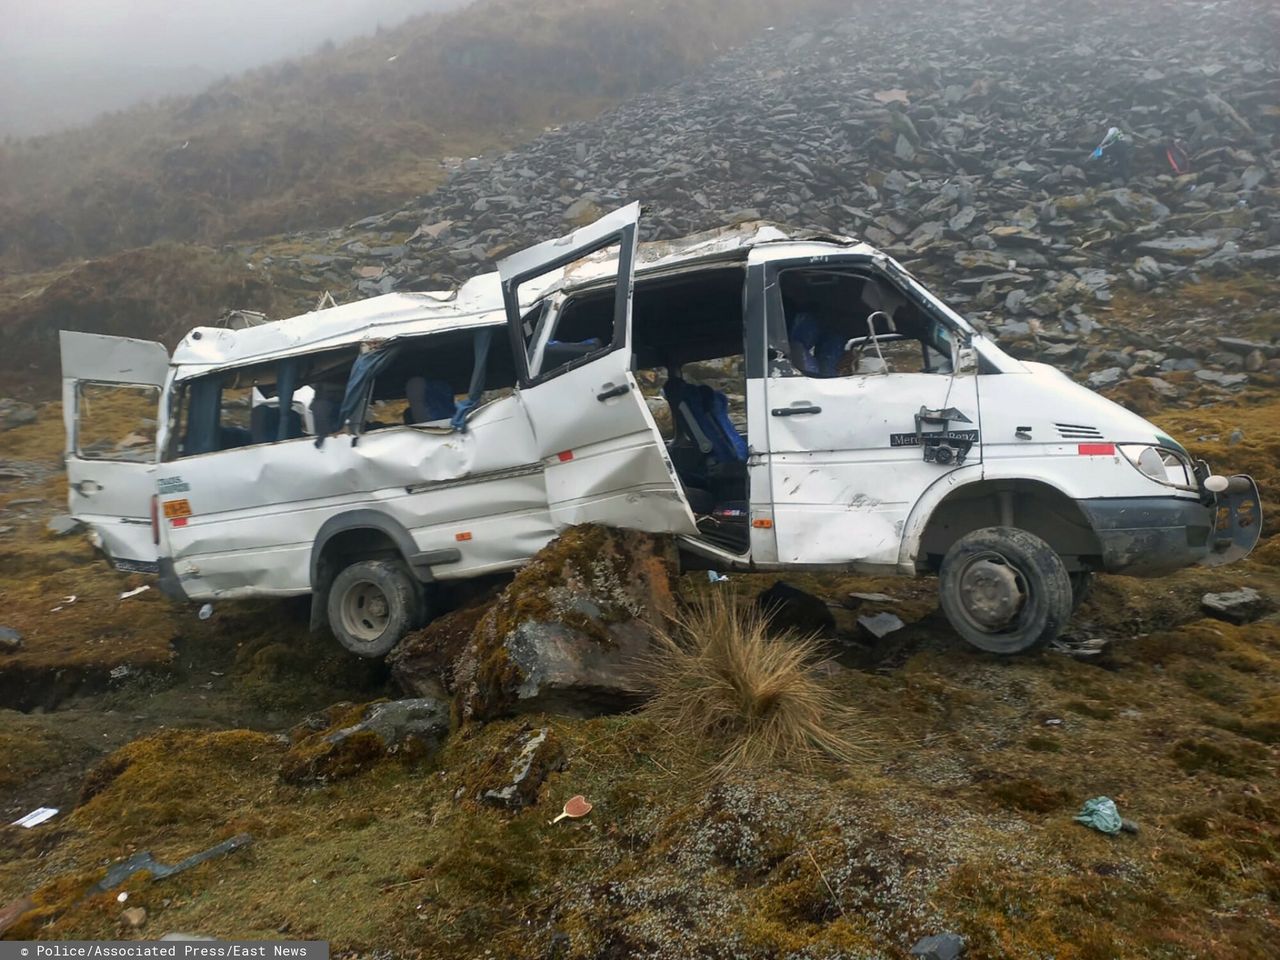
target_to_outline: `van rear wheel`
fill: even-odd
[[[939,574],[941,607],[954,628],[967,641],[982,650],[999,654],[1012,654],[1030,650],[1057,637],[1069,621],[1072,612],[1073,588],[1063,561],[1045,541],[1026,531],[1011,527],[992,527],[976,530],[957,540],[945,554]]]
[[[333,633],[344,648],[362,657],[374,658],[385,656],[419,621],[419,591],[409,574],[400,563],[386,560],[362,560],[345,567],[335,578],[329,592],[327,607],[328,620]]]

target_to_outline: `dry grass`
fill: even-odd
[[[824,663],[817,640],[769,630],[768,617],[755,606],[739,604],[732,593],[719,592],[698,598],[678,621],[676,632],[658,631],[655,652],[643,665],[646,683],[653,693],[645,712],[664,729],[679,748],[710,747],[716,756],[708,775],[716,779],[743,770],[756,770],[779,764],[810,768],[826,760],[848,762],[865,755],[854,717],[822,674]]]

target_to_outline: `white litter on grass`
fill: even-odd
[[[70,595],[64,597],[60,600],[59,605],[51,609],[51,612],[57,612],[61,610],[65,607],[75,603],[78,598],[78,595]]]
[[[13,826],[23,827],[29,829],[49,820],[58,814],[59,810],[55,808],[40,807],[30,812],[12,823]]]
[[[210,603],[204,603],[199,609],[197,616],[201,621],[208,620],[213,615],[214,609],[213,605]]]
[[[116,898],[118,903],[123,903],[128,900],[129,894],[127,891],[123,891],[118,894]]]
[[[119,600],[124,600],[140,594],[149,590],[151,586],[147,585],[143,585],[132,590],[121,593]]]

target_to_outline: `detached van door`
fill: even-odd
[[[152,532],[151,505],[156,467],[156,433],[160,393],[169,370],[169,355],[160,343],[94,334],[60,331],[60,337],[69,513],[90,527],[97,542],[118,569],[154,572],[158,554]]]
[[[654,532],[695,534],[696,524],[656,424],[631,371],[632,345],[631,321],[639,207],[635,203],[565,237],[537,245],[498,263],[511,341],[519,376],[518,395],[530,419],[539,455],[543,458],[550,516],[556,529],[587,522]],[[557,291],[564,281],[584,277],[594,267],[600,269],[600,283],[568,297]],[[521,309],[522,287],[526,301],[541,294],[530,309]],[[616,255],[616,269],[605,269],[611,255]]]

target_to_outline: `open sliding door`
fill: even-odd
[[[696,534],[696,524],[656,424],[632,373],[631,323],[639,205],[634,203],[560,239],[548,241],[506,258],[499,266],[510,336],[520,378],[518,395],[530,419],[539,453],[544,460],[550,513],[557,530],[585,522],[657,532]],[[580,276],[592,279],[566,291]]]

